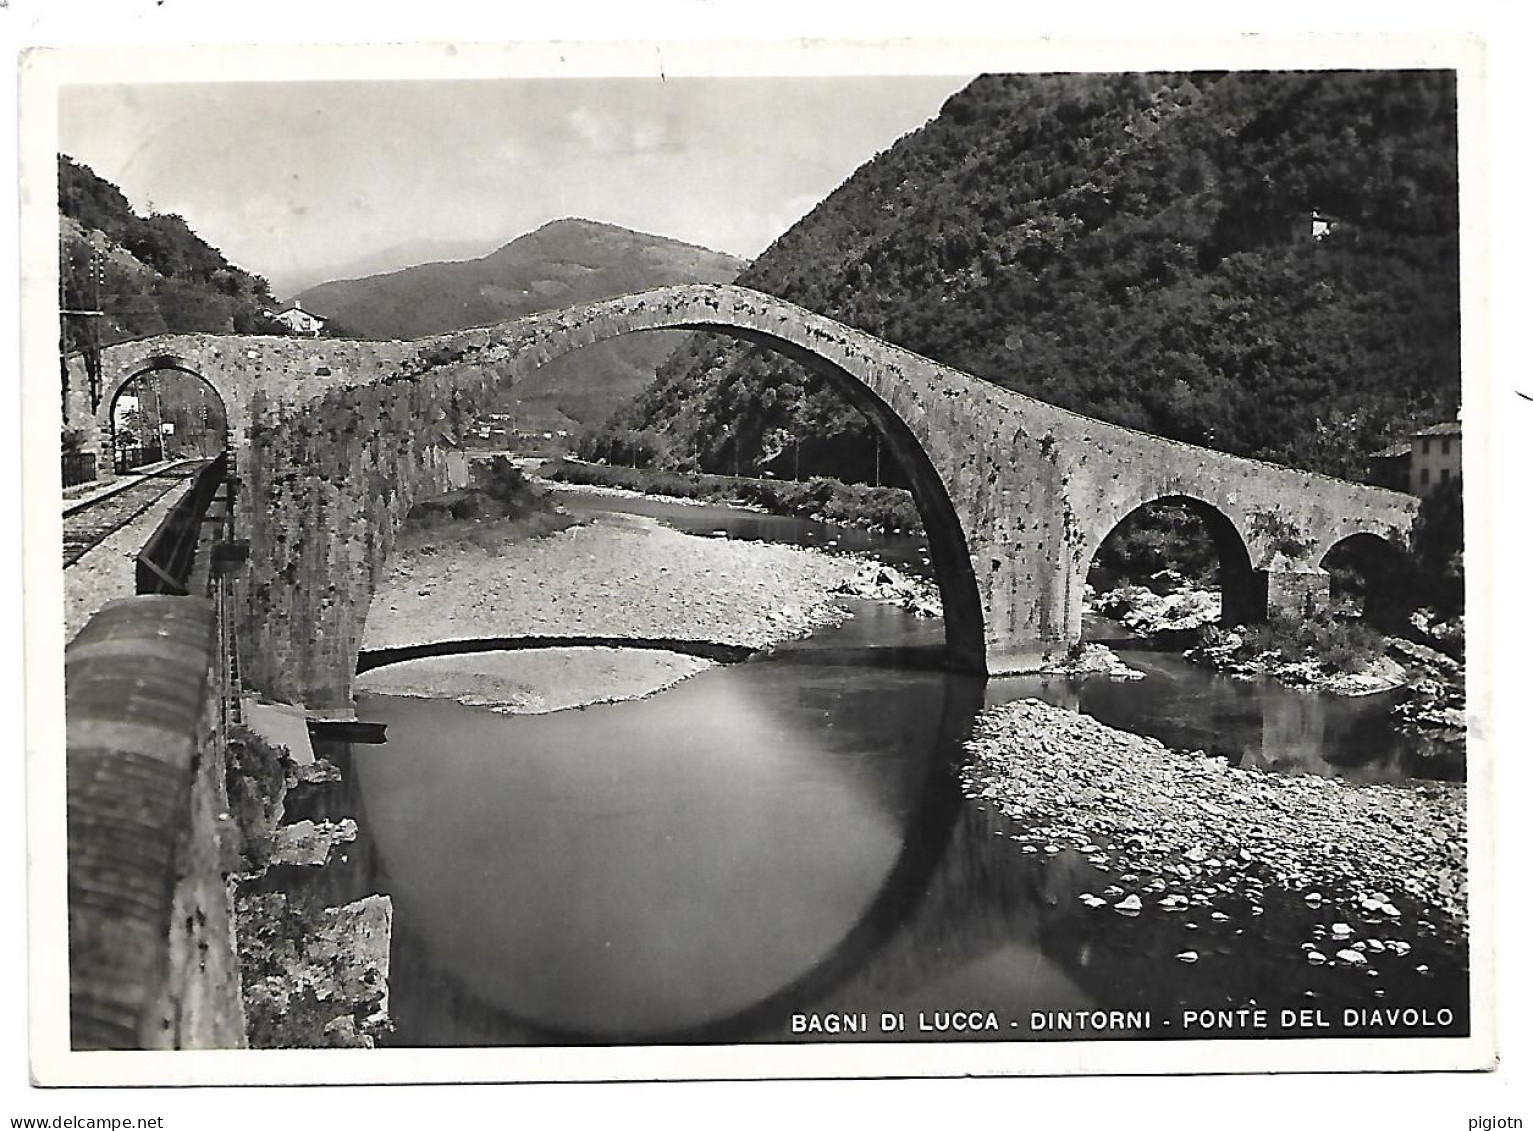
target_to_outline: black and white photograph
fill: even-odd
[[[1464,38],[1396,50],[1382,37],[1334,52],[1230,50],[1225,66],[999,50],[812,51],[780,45],[569,52],[394,47],[33,53],[21,67],[32,1073],[40,1084],[307,1083],[1489,1069],[1496,1063],[1489,788],[1498,746],[1481,726],[1494,618],[1485,608],[1489,414],[1480,258],[1481,56]]]

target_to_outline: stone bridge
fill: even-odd
[[[326,713],[346,713],[367,611],[404,518],[414,504],[462,481],[455,437],[489,404],[491,391],[574,349],[626,333],[677,328],[713,331],[779,352],[827,378],[871,418],[914,486],[943,600],[949,665],[957,670],[998,672],[1031,666],[1079,640],[1086,573],[1105,536],[1138,508],[1161,499],[1187,502],[1206,519],[1218,545],[1227,620],[1252,619],[1274,609],[1306,609],[1325,603],[1324,556],[1345,539],[1403,546],[1417,506],[1413,497],[1182,444],[1101,422],[1001,388],[765,294],[723,284],[662,288],[411,343],[205,335],[166,336],[104,349],[98,425],[107,430],[111,405],[126,381],[151,370],[180,369],[201,376],[223,396],[242,483],[239,520],[251,543],[240,663],[246,680],[270,696]],[[76,362],[71,384],[83,389],[85,376]]]

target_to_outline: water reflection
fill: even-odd
[[[1159,1019],[1227,1004],[1445,1004],[1465,1017],[1461,948],[1417,938],[1410,959],[1379,958],[1374,979],[1352,970],[1307,967],[1300,949],[1324,914],[1274,894],[1260,920],[1236,897],[1183,916],[1128,919],[1082,906],[1078,897],[1115,879],[1073,851],[1024,856],[1012,840],[1023,828],[958,791],[950,766],[985,696],[982,682],[958,676],[817,665],[803,657],[712,671],[650,701],[516,719],[450,703],[364,697],[364,715],[390,723],[387,746],[330,747],[349,780],[339,795],[296,816],[356,816],[363,834],[342,868],[320,872],[330,904],[382,890],[395,900],[390,1002],[400,1045],[613,1044],[819,1040],[793,1031],[794,1014],[869,1013],[874,1027],[856,1039],[1070,1039],[1080,1032],[1032,1025],[1034,1017],[1094,1009],[1150,1011],[1157,1028],[1091,1032],[1092,1038],[1187,1036]],[[997,1028],[970,1035],[917,1030],[919,1016],[967,1010],[995,1013]],[[906,1013],[905,1031],[876,1032],[881,1012]],[[1193,940],[1202,958],[1194,969],[1174,959]],[[1424,983],[1413,967],[1424,960],[1447,977]]]
[[[1177,656],[1137,652],[1129,659],[1150,674],[1138,684],[1042,677],[981,681],[934,672],[919,657],[941,654],[942,625],[879,605],[858,604],[852,621],[754,662],[710,671],[646,701],[516,718],[446,702],[360,695],[360,716],[389,724],[387,745],[320,748],[344,769],[341,787],[290,804],[289,818],[355,816],[362,834],[339,868],[275,872],[266,882],[337,904],[376,891],[394,898],[390,992],[398,1045],[613,1044],[822,1040],[792,1031],[795,1013],[869,1013],[874,1025],[856,1039],[928,1040],[961,1035],[917,1029],[919,1015],[972,1010],[997,1016],[988,1038],[1071,1039],[1083,1034],[1033,1021],[1081,1010],[1148,1011],[1155,1028],[1089,1032],[1089,1037],[1183,1038],[1177,1011],[1261,1002],[1276,1006],[1443,1005],[1468,1018],[1462,944],[1414,937],[1410,958],[1379,957],[1375,974],[1304,963],[1301,949],[1324,913],[1272,892],[1259,920],[1235,897],[1181,916],[1121,917],[1078,900],[1117,878],[1073,851],[1024,856],[1012,840],[1026,830],[961,793],[951,772],[975,714],[987,704],[1030,694],[1178,745],[1224,751],[1252,766],[1383,779],[1414,765],[1388,745],[1387,701],[1344,701],[1190,669]],[[877,1032],[882,1012],[906,1014],[905,1030]],[[1195,967],[1176,961],[1192,939],[1201,955]],[[728,511],[732,522],[796,523]],[[723,510],[660,505],[667,513]]]
[[[516,720],[451,704],[364,697],[362,710],[390,725],[390,743],[352,758],[361,803],[395,896],[397,920],[449,984],[470,984],[479,1007],[544,1040],[724,1039],[754,1030],[784,1002],[816,995],[865,959],[870,940],[903,919],[963,802],[945,766],[981,702],[978,681],[934,675],[915,681],[875,671],[737,669],[716,671],[647,702]],[[870,710],[898,677],[905,712]]]
[[[1146,674],[1143,680],[1076,679],[1057,675],[993,678],[987,693],[987,706],[1029,697],[1090,715],[1108,725],[1156,738],[1174,748],[1199,749],[1228,757],[1234,765],[1269,771],[1339,776],[1360,784],[1415,779],[1464,780],[1463,757],[1439,745],[1410,742],[1393,727],[1390,711],[1401,695],[1396,691],[1352,698],[1287,686],[1268,678],[1242,679],[1196,667],[1183,660],[1179,652],[1140,647],[1121,652],[1127,663]],[[1087,626],[1095,637],[1115,645],[1121,641],[1108,623],[1092,619]]]
[[[1463,750],[1427,739],[1402,735],[1390,722],[1398,692],[1350,698],[1285,686],[1273,679],[1244,680],[1193,666],[1182,660],[1179,647],[1163,650],[1106,619],[1087,615],[1084,636],[1117,647],[1131,665],[1147,673],[1144,681],[1079,680],[1054,675],[992,679],[987,695],[987,706],[1029,696],[1092,716],[1109,725],[1158,738],[1169,745],[1218,753],[1247,768],[1343,777],[1361,783],[1425,779],[1463,781]],[[608,511],[648,515],[684,532],[812,546],[874,555],[911,572],[931,575],[924,536],[884,536],[865,531],[714,505],[687,505],[654,498],[588,494],[564,490],[554,493],[569,510],[592,516]],[[800,662],[807,649],[817,662],[936,670],[944,663],[945,645],[941,620],[920,620],[894,608],[859,601],[856,618],[836,632],[785,645],[779,652],[787,662]]]

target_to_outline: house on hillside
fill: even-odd
[[[293,306],[271,315],[272,319],[286,327],[289,332],[317,337],[321,332],[327,320],[322,317],[302,309],[299,301],[295,300]]]
[[[1366,480],[1373,485],[1413,493],[1424,498],[1443,485],[1462,480],[1462,424],[1456,421],[1431,425],[1412,434],[1411,439],[1368,454]]]
[[[1433,425],[1413,433],[1411,441],[1411,491],[1424,497],[1441,485],[1460,480],[1462,476],[1462,424],[1458,421]]]

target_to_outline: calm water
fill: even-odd
[[[1357,746],[1378,739],[1367,704],[1224,680],[1159,654],[1130,657],[1153,674],[1137,685],[1035,678],[984,681],[886,663],[936,648],[941,625],[864,603],[853,620],[766,660],[711,670],[647,701],[512,718],[447,702],[359,695],[359,716],[388,723],[388,744],[320,749],[344,768],[345,784],[292,813],[356,816],[364,835],[322,883],[331,902],[381,890],[395,900],[391,998],[398,1045],[797,1040],[811,1017],[868,1015],[868,1027],[842,1039],[951,1038],[952,1013],[972,1010],[990,1039],[1079,1037],[1036,1021],[1059,1010],[1141,1011],[1149,1027],[1090,1033],[1092,1037],[1184,1037],[1179,1010],[1264,1004],[1321,1010],[1340,1033],[1346,1008],[1451,1009],[1454,1032],[1466,1019],[1462,947],[1412,933],[1409,957],[1379,956],[1375,974],[1303,963],[1300,945],[1330,915],[1275,896],[1257,920],[1240,899],[1183,916],[1148,915],[1131,920],[1082,907],[1078,894],[1102,887],[1103,875],[1075,852],[1024,857],[1009,838],[1022,830],[959,791],[951,772],[973,717],[988,703],[1034,694],[1132,729],[1154,729],[1174,745],[1227,746],[1232,758],[1372,778],[1399,772],[1403,757],[1386,749],[1360,758]],[[677,522],[749,537],[729,524],[792,523],[713,508],[669,507]],[[1174,958],[1195,937],[1201,960],[1191,967]],[[905,1017],[904,1031],[878,1032],[881,1014]],[[1220,1036],[1311,1035],[1273,1029]]]

